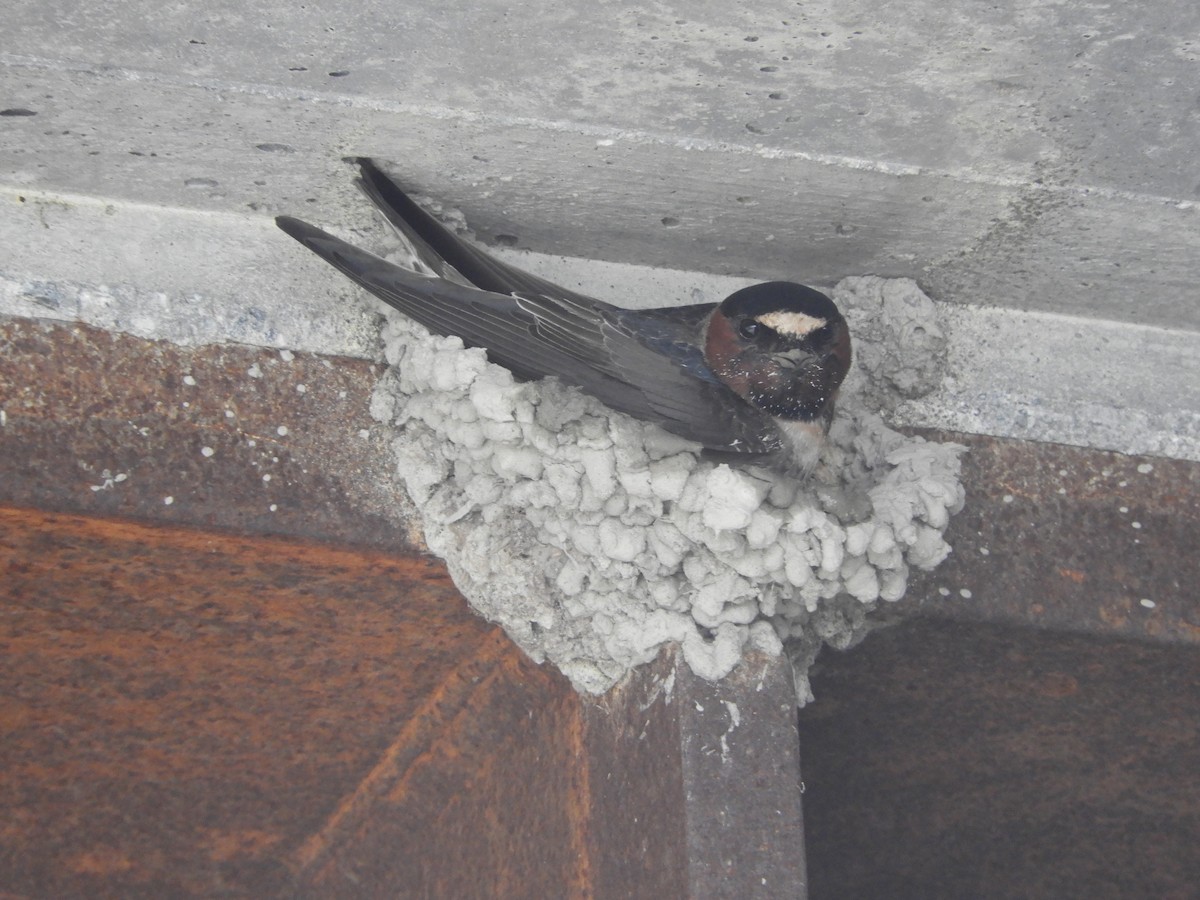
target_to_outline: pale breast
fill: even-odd
[[[795,466],[801,474],[811,473],[818,461],[825,443],[826,434],[823,421],[819,420],[808,422],[775,418],[775,422],[785,440],[785,448],[789,451]]]

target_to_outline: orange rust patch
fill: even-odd
[[[1051,697],[1064,697],[1076,694],[1080,688],[1077,679],[1065,673],[1048,673],[1042,678],[1037,691],[1044,696]]]
[[[224,831],[210,828],[206,836],[208,844],[208,853],[211,859],[220,862],[224,862],[241,857],[257,857],[281,842],[282,834],[253,828],[233,831]]]
[[[135,866],[134,862],[125,854],[113,848],[107,847],[97,847],[75,857],[68,862],[68,866],[73,872],[90,875],[105,876],[130,872]]]

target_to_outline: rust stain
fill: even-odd
[[[447,676],[481,653],[485,660],[518,650],[468,609],[440,566],[423,559],[279,538],[249,537],[0,506],[0,654],[0,717],[7,727],[0,748],[0,804],[7,824],[0,831],[0,877],[8,889],[43,896],[151,895],[214,896],[234,887],[250,896],[278,896],[287,859],[367,776],[390,744]]]
[[[232,891],[249,896],[339,896],[352,889],[343,873],[365,872],[384,895],[403,895],[407,884],[452,897],[478,886],[476,871],[489,871],[500,896],[551,896],[557,889],[587,897],[590,872],[580,858],[588,799],[580,793],[579,699],[562,676],[532,664],[499,630],[475,616],[449,583],[444,568],[422,559],[273,538],[256,538],[0,506],[0,587],[7,614],[0,622],[5,667],[0,676],[5,720],[15,725],[0,749],[0,803],[8,817],[0,836],[5,886],[36,887],[37,896],[121,895],[212,896]],[[468,855],[465,867],[442,853],[451,838]],[[523,854],[536,847],[536,866]]]
[[[569,827],[568,838],[571,856],[575,862],[572,882],[569,886],[569,896],[576,898],[589,898],[594,896],[595,875],[591,843],[589,839],[593,801],[591,782],[591,763],[583,761],[588,760],[588,748],[586,744],[585,725],[581,708],[575,707],[566,732],[566,739],[571,755],[582,763],[574,770],[577,782],[569,793],[566,810]]]
[[[369,792],[375,798],[338,821],[336,831],[308,868],[297,876],[307,890],[321,896],[340,896],[362,890],[354,873],[373,872],[372,889],[379,896],[473,896],[480,890],[479,873],[486,873],[488,896],[513,898],[568,895],[579,866],[571,839],[570,803],[578,792],[577,769],[583,764],[570,745],[570,724],[579,714],[580,699],[561,676],[514,652],[501,655],[490,668],[466,677],[460,705],[444,704],[440,726],[428,730],[428,740],[413,741],[394,764],[383,767]]]
[[[283,835],[259,829],[249,828],[230,831],[209,828],[203,836],[209,858],[219,862],[226,862],[241,857],[258,857],[275,848],[283,839]]]
[[[379,368],[367,361],[295,353],[285,362],[277,352],[234,344],[187,348],[94,329],[23,320],[0,322],[0,401],[5,407],[6,425],[0,431],[0,502],[101,515],[118,515],[254,533],[273,533],[416,551],[422,546],[386,439],[369,414],[369,400]],[[278,433],[279,425],[319,421],[320,427],[292,427],[285,437]],[[210,459],[201,454],[205,446],[217,451]],[[184,384],[183,375],[191,374],[196,384]],[[255,366],[262,377],[247,376]]]
[[[293,868],[301,875],[318,866],[337,841],[349,838],[382,798],[397,802],[409,775],[433,749],[440,735],[446,732],[446,719],[459,711],[472,692],[481,689],[480,681],[494,676],[494,666],[512,650],[506,639],[497,630],[479,648],[475,655],[453,670],[427,695],[423,703],[408,720],[371,770],[339,804],[320,829],[305,840],[292,856]],[[450,755],[458,752],[452,743],[437,748]]]
[[[81,874],[100,876],[108,876],[127,873],[135,869],[135,863],[129,857],[112,847],[102,847],[98,846],[76,856],[67,862],[68,867],[74,872]]]
[[[1097,611],[1097,615],[1100,621],[1115,631],[1123,631],[1127,627],[1129,620],[1128,612],[1132,607],[1132,602],[1128,602],[1128,606],[1124,609],[1114,606],[1103,607]]]
[[[915,619],[873,633],[851,653],[823,655],[812,682],[818,701],[799,712],[805,783],[805,819],[811,891],[813,897],[974,897],[982,894],[998,897],[1193,897],[1200,864],[1200,717],[1200,648],[988,624]],[[830,700],[836,700],[831,713],[818,715]]]
[[[1067,697],[1078,693],[1079,685],[1076,678],[1066,673],[1055,672],[1044,675],[1037,684],[1037,690],[1041,695],[1049,697]]]
[[[923,432],[926,436],[965,443],[971,451],[963,457],[963,480],[969,489],[966,508],[952,519],[945,537],[955,552],[932,573],[912,572],[908,595],[887,612],[894,618],[913,613],[963,620],[1030,625],[1044,629],[1102,634],[1165,642],[1195,642],[1200,634],[1200,605],[1193,587],[1200,578],[1200,463],[1135,457],[1110,452],[941,432]],[[958,587],[988,586],[963,599]]]

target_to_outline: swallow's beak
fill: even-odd
[[[778,364],[781,368],[792,369],[806,368],[820,363],[820,358],[808,351],[798,348],[794,348],[772,355],[772,360]]]

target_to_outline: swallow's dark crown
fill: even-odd
[[[841,320],[842,316],[833,301],[825,294],[807,286],[787,281],[774,281],[753,285],[734,292],[721,303],[720,309],[728,317],[755,317],[769,313],[783,311],[800,313],[831,322]]]

